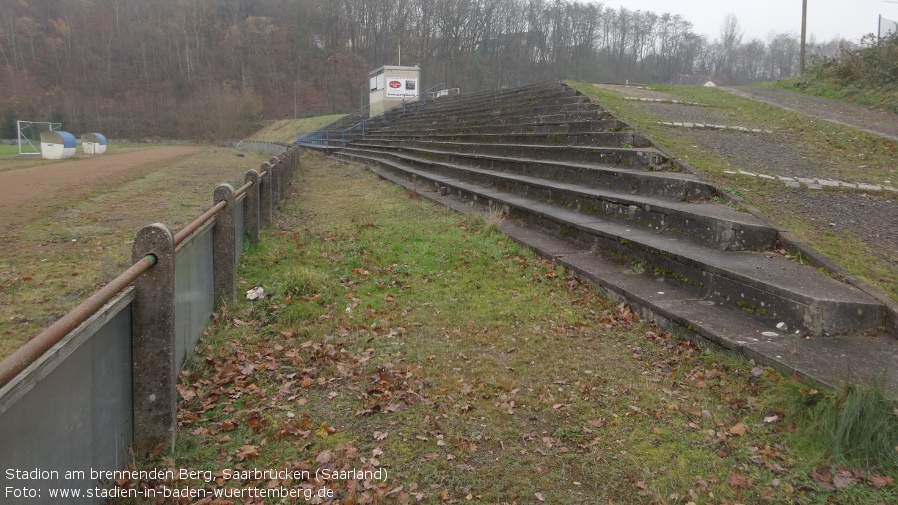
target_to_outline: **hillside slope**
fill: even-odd
[[[774,86],[785,89],[833,99],[892,113],[898,113],[898,33],[878,40],[871,35],[862,41],[862,47],[858,49],[843,49],[838,57],[830,59],[824,59],[809,69],[801,76],[777,81]]]

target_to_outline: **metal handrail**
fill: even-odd
[[[147,255],[62,317],[19,348],[0,363],[0,389],[60,341],[73,330],[93,315],[140,276],[156,264],[157,258],[153,255]]]
[[[173,236],[174,247],[177,248],[183,240],[189,236],[201,226],[213,217],[228,204],[223,200],[216,204],[200,216],[179,231]]]

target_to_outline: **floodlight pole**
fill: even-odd
[[[800,74],[804,74],[805,70],[806,54],[806,36],[807,14],[807,0],[802,0],[802,19],[801,32],[800,55]]]

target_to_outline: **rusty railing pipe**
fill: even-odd
[[[0,363],[0,389],[77,327],[93,315],[119,293],[125,289],[141,275],[156,264],[156,256],[148,255],[137,262],[50,326],[46,328],[14,352]]]
[[[189,236],[207,221],[213,217],[228,204],[224,201],[220,201],[204,213],[174,235],[173,239],[175,248],[177,248],[181,242]]]
[[[235,190],[235,197],[237,197],[244,193],[251,187],[252,187],[253,183],[252,181],[249,181],[239,188]]]

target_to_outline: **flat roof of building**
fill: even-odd
[[[413,66],[400,66],[384,65],[370,72],[369,71],[369,76],[374,76],[389,70],[400,70],[409,71],[420,70],[420,66],[417,65]]]

